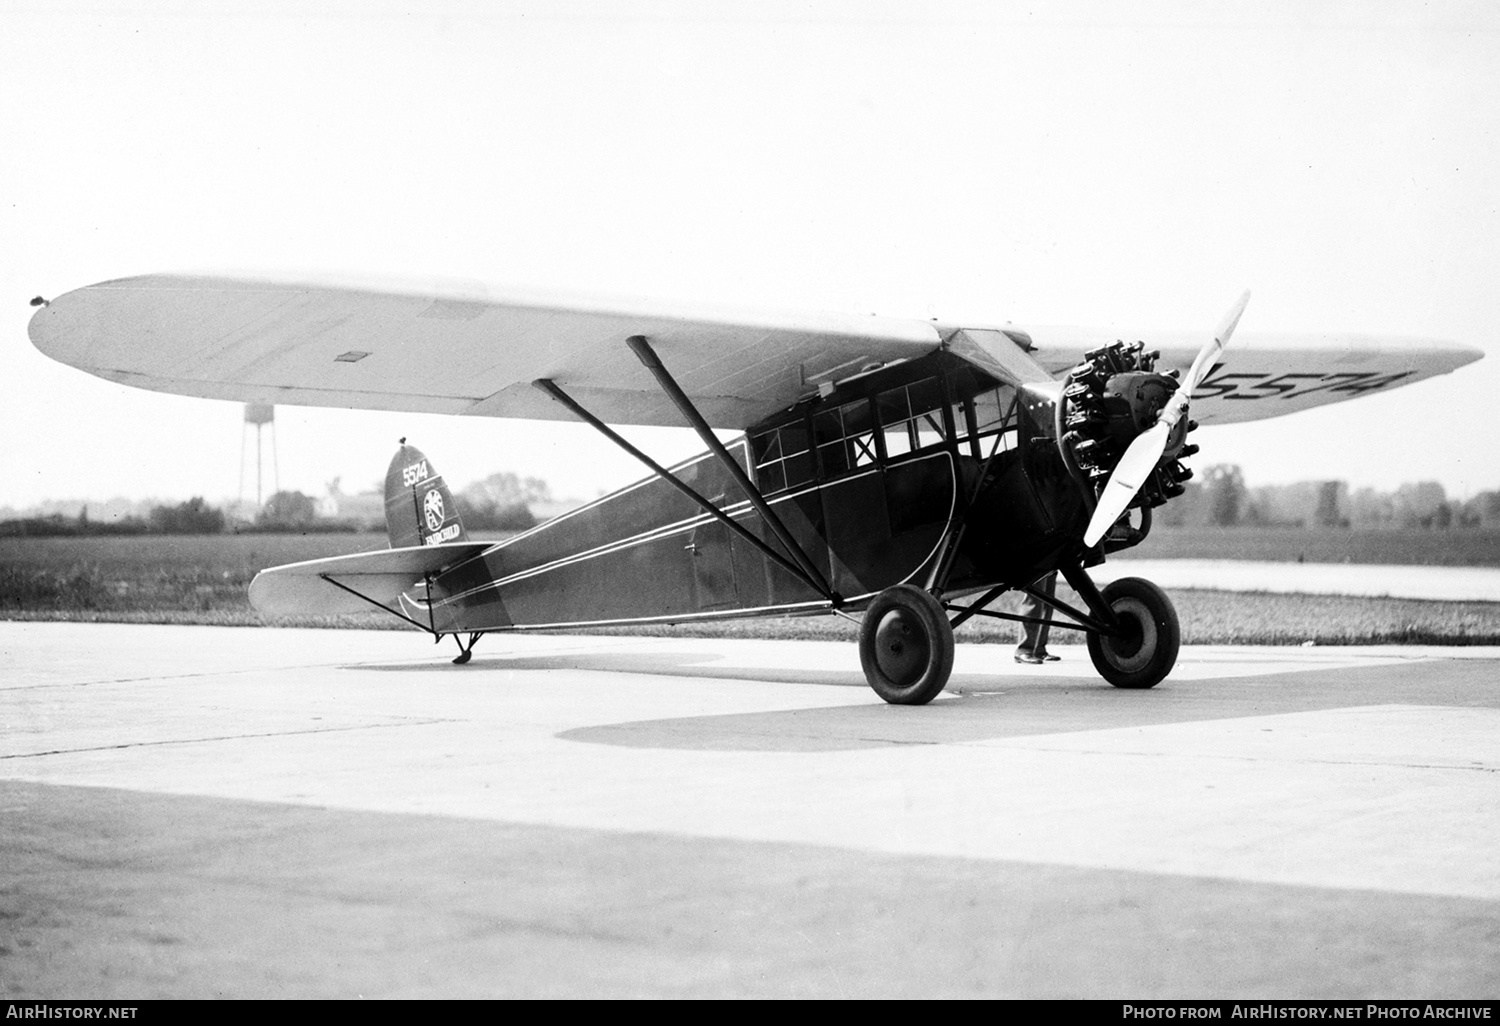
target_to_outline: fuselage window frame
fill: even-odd
[[[933,376],[885,390],[874,397],[880,424],[877,434],[881,446],[880,457],[883,463],[903,460],[908,457],[947,448],[951,450],[955,433],[948,394],[942,377]]]
[[[968,437],[959,441],[968,441],[972,456],[979,460],[987,459],[996,452],[1010,451],[1019,447],[1019,411],[1020,391],[1011,384],[1003,383],[998,386],[982,390],[963,402],[968,429]]]
[[[754,435],[751,439],[751,450],[755,459],[757,486],[763,494],[769,494],[811,483],[816,479],[810,432],[805,418]]]
[[[951,373],[926,376],[856,398],[828,401],[803,408],[800,416],[749,437],[758,486],[764,495],[830,482],[873,468],[882,468],[941,451],[982,461],[999,452],[1020,447],[1020,391],[1014,384],[1003,380],[981,389],[971,373]]]
[[[816,449],[821,481],[829,481],[873,465],[878,461],[870,399],[866,397],[814,412],[811,421],[813,443]]]

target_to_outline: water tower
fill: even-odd
[[[260,507],[264,500],[262,487],[264,463],[262,440],[262,431],[267,428],[271,428],[271,448],[273,492],[279,491],[279,469],[277,461],[274,419],[274,405],[266,403],[246,403],[244,411],[244,425],[242,429],[242,439],[240,473],[240,503],[244,501],[245,483],[245,444],[251,425],[255,428],[256,450],[255,478],[256,482],[256,508]]]

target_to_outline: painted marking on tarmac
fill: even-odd
[[[257,738],[282,737],[303,734],[333,733],[347,731],[387,729],[397,727],[430,725],[449,721],[434,719],[392,723],[382,723],[245,733],[157,740],[124,742],[115,744],[85,746],[38,751],[0,754],[0,760],[35,758],[89,752],[113,751],[169,745],[188,745]]]

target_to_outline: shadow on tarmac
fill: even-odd
[[[558,733],[559,739],[624,747],[715,751],[841,751],[916,744],[953,744],[1005,738],[1270,715],[1385,704],[1500,707],[1500,692],[1492,684],[1489,664],[1454,661],[1435,674],[1430,664],[1410,663],[1360,668],[1342,668],[1203,680],[1168,681],[1149,691],[1118,690],[1100,681],[1027,677],[954,676],[955,686],[971,685],[980,690],[959,696],[950,694],[926,707],[889,707],[874,697],[865,705],[632,721],[586,727]],[[695,669],[684,676],[721,676]],[[721,675],[744,678],[743,670]]]
[[[855,664],[849,671],[776,667],[715,666],[723,657],[711,653],[652,652],[580,652],[540,656],[475,656],[468,665],[425,663],[351,664],[343,668],[387,672],[452,672],[469,674],[489,669],[512,671],[555,671],[560,670],[610,672],[716,679],[754,680],[781,683],[816,684],[866,687],[864,677]]]

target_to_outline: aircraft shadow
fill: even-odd
[[[1492,686],[1490,664],[1453,662],[1319,670],[1202,681],[1168,681],[1149,691],[1119,690],[1099,680],[975,677],[980,686],[995,689],[914,708],[884,705],[871,695],[871,704],[622,722],[568,730],[555,735],[564,740],[638,748],[801,752],[842,751],[902,745],[946,744],[1280,714],[1378,704],[1500,707],[1500,696]]]
[[[486,670],[527,671],[574,670],[725,680],[745,680],[775,683],[807,684],[867,688],[867,683],[851,650],[850,669],[803,669],[788,667],[750,667],[718,664],[717,655],[668,652],[639,652],[587,653],[507,657],[502,655],[476,656],[468,665],[459,666],[445,661],[380,664],[348,664],[343,668],[384,672],[447,672],[470,674]],[[955,673],[950,679],[954,687],[982,688],[1014,685],[1017,680],[996,675]],[[1080,667],[1078,677],[1068,679],[1072,683],[1099,683],[1092,670]]]
[[[1114,689],[1080,665],[1077,677],[954,674],[953,683],[967,692],[957,699],[947,695],[925,708],[888,706],[869,694],[869,704],[620,722],[562,731],[555,736],[569,741],[627,747],[687,750],[829,752],[914,744],[944,744],[1389,703],[1496,706],[1500,699],[1489,678],[1493,667],[1485,661],[1415,662],[1364,668],[1349,667],[1203,680],[1166,681],[1148,692]],[[717,665],[716,655],[668,652],[584,652],[540,656],[475,658],[467,667],[442,661],[389,664],[348,664],[346,668],[378,671],[471,674],[491,670],[576,670],[674,677],[867,688],[860,670],[825,670]]]
[[[467,666],[458,666],[450,663],[352,664],[346,668],[387,672],[419,671],[426,673],[447,671],[470,674],[487,670],[528,671],[573,670],[720,679],[739,679],[785,683],[802,683],[865,687],[864,677],[856,665],[849,670],[803,670],[776,667],[754,668],[715,665],[719,656],[658,652],[616,652],[564,654],[544,656],[476,656]]]

